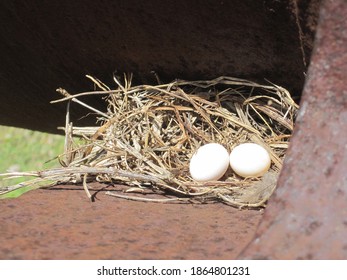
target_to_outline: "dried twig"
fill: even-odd
[[[178,198],[180,197],[172,198],[158,198],[160,199],[142,197],[126,195],[124,195],[109,191],[108,191],[104,194],[120,198],[130,200],[146,202],[166,203],[181,202],[187,202],[191,199],[187,198]]]

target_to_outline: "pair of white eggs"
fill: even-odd
[[[195,180],[200,182],[213,181],[220,179],[225,173],[230,165],[235,173],[242,177],[258,177],[264,175],[270,167],[271,163],[271,159],[269,154],[266,149],[259,145],[254,143],[246,143],[236,146],[229,155],[228,151],[221,144],[215,143],[210,143],[200,147],[192,157],[189,166],[191,177]]]

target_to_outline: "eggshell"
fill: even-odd
[[[245,143],[239,145],[234,148],[230,154],[230,165],[234,172],[240,176],[245,177],[258,177],[263,175],[267,172],[270,167],[271,163],[271,159],[269,154],[266,149],[259,145],[254,143]]]
[[[225,173],[229,166],[229,154],[227,150],[221,145],[217,143],[210,143],[200,147],[192,157],[190,161],[190,166],[189,166],[191,177],[195,180],[201,182],[212,181],[220,179]]]

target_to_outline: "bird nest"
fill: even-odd
[[[294,120],[298,107],[286,89],[273,84],[261,85],[250,81],[228,77],[222,77],[207,81],[187,81],[177,80],[168,84],[131,86],[132,76],[125,76],[122,82],[115,77],[116,89],[111,89],[99,80],[88,76],[99,90],[72,95],[60,87],[57,91],[65,97],[52,102],[67,102],[65,133],[65,151],[59,158],[62,168],[53,169],[29,174],[37,177],[38,183],[44,180],[52,180],[52,184],[65,183],[82,183],[89,198],[93,198],[88,188],[89,181],[112,183],[115,187],[105,193],[117,197],[143,201],[166,202],[214,202],[221,201],[236,207],[263,207],[275,189],[277,180],[293,129]],[[189,172],[190,158],[200,146],[212,142],[221,144],[230,152],[236,145],[246,142],[252,142],[261,145],[269,152],[272,163],[269,171],[261,178],[241,178],[230,169],[219,181],[197,182],[192,179]],[[76,127],[69,120],[69,102],[77,102],[97,115],[96,120],[97,127]],[[103,112],[83,103],[83,96],[98,95],[105,101],[105,108]]]

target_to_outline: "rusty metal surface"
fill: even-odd
[[[256,235],[254,239],[239,258],[292,259],[347,259],[347,118],[347,2],[340,0],[335,1],[325,1],[322,8],[320,22],[318,27],[315,48],[310,66],[295,130],[274,197],[270,201]]]
[[[128,201],[114,198],[106,195],[102,192],[98,193],[96,203],[89,202],[83,190],[76,190],[76,187],[65,186],[57,190],[39,190],[30,192],[14,200],[2,200],[0,215],[0,259],[231,259],[235,258],[251,238],[262,215],[259,211],[245,210],[241,211],[222,204],[196,205],[188,204],[163,204]]]

